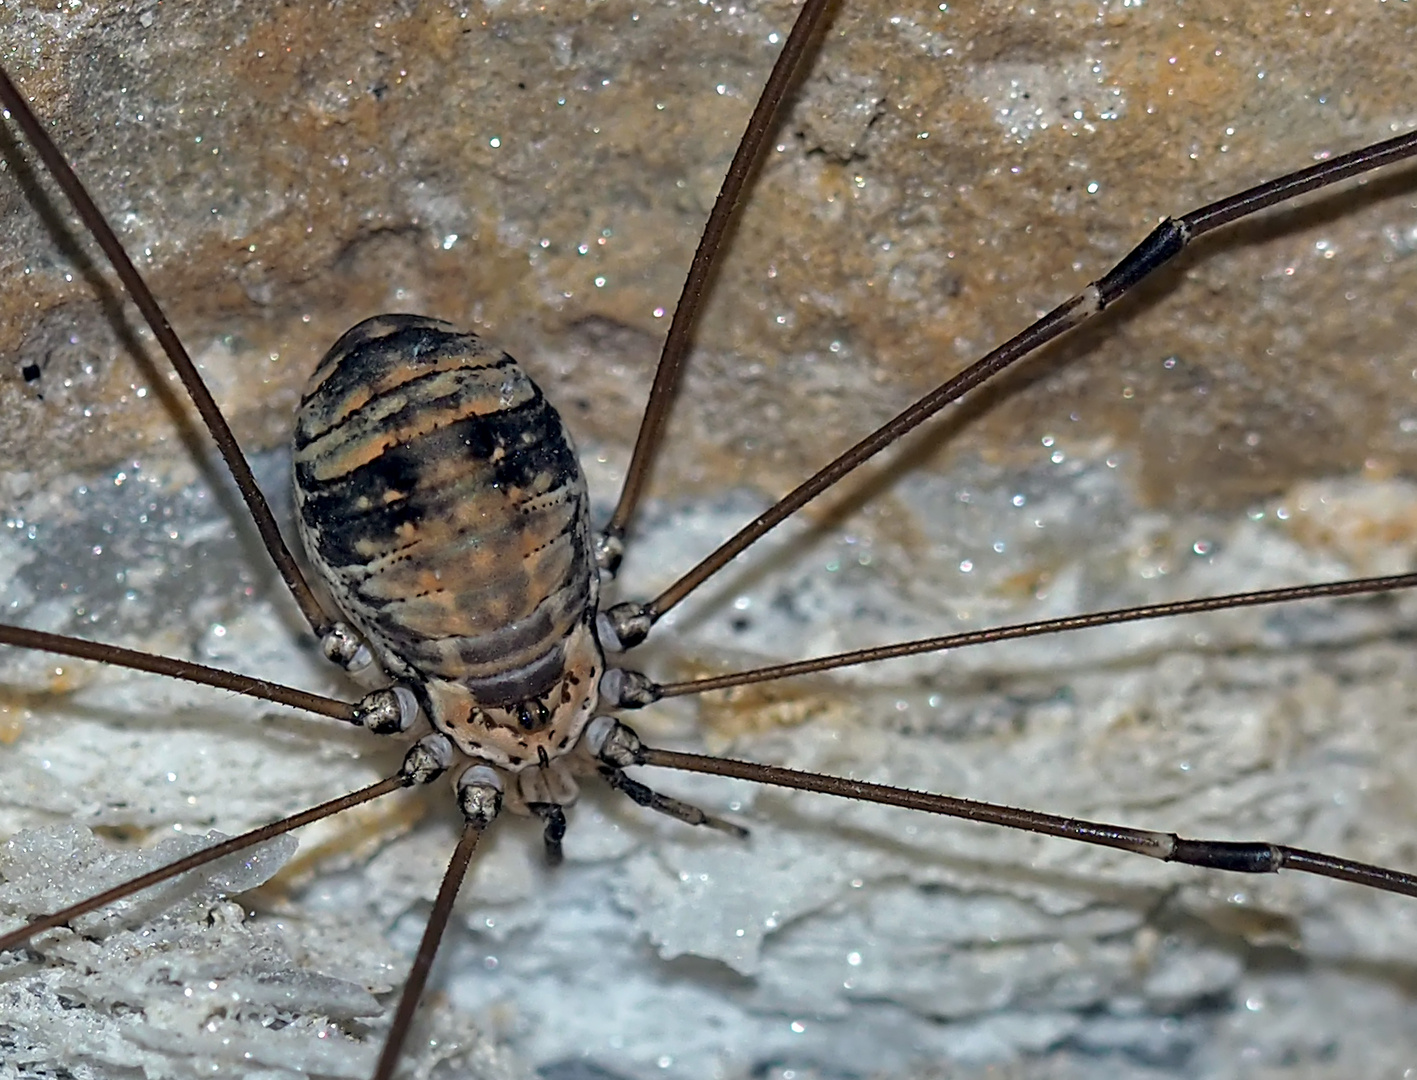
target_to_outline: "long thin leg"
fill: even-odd
[[[416,696],[404,685],[395,685],[371,691],[355,704],[267,681],[190,662],[82,639],[0,624],[0,644],[45,651],[161,675],[224,690],[255,699],[270,701],[361,726],[375,734],[389,735],[407,732],[419,714]]]
[[[305,618],[318,637],[323,638],[332,628],[332,621],[313,592],[283,540],[272,513],[228,424],[156,299],[105,218],[8,74],[0,67],[0,104],[9,112],[73,206],[85,226],[98,243],[179,376],[223,458],[255,522],[265,546]]]
[[[395,1013],[389,1034],[381,1054],[372,1080],[390,1080],[394,1072],[456,898],[472,856],[483,832],[500,811],[501,791],[489,770],[474,766],[464,777],[465,782],[460,781],[459,797],[466,824],[443,878]]]
[[[400,773],[282,820],[258,828],[221,842],[51,914],[35,918],[23,926],[0,937],[0,951],[17,948],[40,932],[69,923],[74,919],[150,887],[226,856],[252,847],[315,821],[338,814],[344,810],[380,797],[409,784],[408,777]]]
[[[648,604],[618,604],[606,614],[620,646],[628,648],[643,640],[651,625],[761,537],[855,469],[947,406],[1051,341],[1095,317],[1199,237],[1222,226],[1314,190],[1417,156],[1417,132],[1411,132],[1311,166],[1201,207],[1177,219],[1167,219],[1101,278],[923,397],[828,464],[738,532]]]
[[[0,644],[55,653],[175,678],[289,706],[352,723],[358,723],[358,706],[268,681],[199,664],[102,643],[9,625],[0,624]]]
[[[1187,839],[1174,834],[1072,818],[991,803],[767,765],[648,747],[631,728],[608,717],[598,718],[586,732],[590,748],[603,764],[602,773],[607,775],[633,765],[647,765],[747,780],[768,785],[827,794],[858,801],[872,802],[1128,851],[1161,860],[1241,873],[1274,873],[1286,868],[1343,880],[1382,890],[1417,897],[1417,875],[1320,853],[1262,841],[1244,842]]]
[[[446,771],[453,757],[452,744],[445,736],[435,733],[424,737],[409,748],[398,773],[347,795],[333,799],[307,810],[213,845],[57,912],[34,919],[22,927],[0,938],[0,951],[21,944],[37,933],[66,923],[72,919],[227,855],[240,851],[387,794],[399,788],[429,783]],[[467,804],[470,797],[464,792],[471,784],[463,784],[462,801]]]
[[[1384,891],[1417,897],[1417,875],[1320,853],[1262,841],[1244,842],[1189,839],[1170,833],[1136,829],[930,793],[752,763],[641,746],[637,757],[640,764],[739,778],[765,784],[890,805],[1128,851],[1160,860],[1241,873],[1271,873],[1289,869],[1347,881]]]
[[[775,126],[782,101],[801,70],[815,32],[827,8],[829,0],[807,0],[799,14],[751,114],[695,251],[661,354],[618,503],[604,532],[602,561],[612,574],[623,551],[623,538],[641,497],[678,387],[694,324],[700,311],[726,235],[755,166]]]
[[[1152,619],[1313,599],[1375,594],[1417,587],[1417,573],[1262,590],[1096,612],[897,643],[659,686],[633,671],[618,670],[607,686],[618,692],[620,707],[639,707],[661,699],[770,681],[919,654]]]

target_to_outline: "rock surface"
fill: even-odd
[[[0,49],[147,273],[249,447],[280,445],[302,381],[329,341],[367,313],[413,309],[482,328],[524,360],[569,417],[602,503],[613,493],[679,283],[739,129],[790,21],[789,6],[342,3],[335,7],[231,2],[7,8]],[[923,1074],[998,1067],[1038,1076],[1380,1075],[1409,1063],[1414,921],[1405,902],[1298,877],[1238,881],[1052,843],[674,778],[664,788],[743,815],[755,832],[747,853],[668,827],[594,794],[575,811],[565,874],[540,869],[529,829],[504,828],[465,895],[421,1065],[462,1057],[492,1076],[586,1077]],[[1156,221],[1275,174],[1413,126],[1415,17],[1397,3],[1311,12],[1194,4],[885,9],[845,2],[765,165],[715,291],[627,583],[648,592],[837,450],[1106,269]],[[677,621],[654,669],[672,674],[1120,604],[1411,568],[1417,535],[1414,286],[1417,282],[1417,181],[1410,167],[1218,237],[1104,323],[1041,357],[768,549]],[[656,739],[1197,835],[1258,836],[1413,867],[1408,602],[1260,612],[905,664],[635,718]],[[94,271],[22,153],[8,145],[0,213],[0,449],[7,514],[0,582],[7,617],[318,686],[331,684],[276,610],[264,561],[230,533],[154,396],[169,378],[138,374]],[[320,834],[254,906],[257,920],[195,904],[164,915],[163,934],[189,944],[166,969],[123,940],[58,946],[15,994],[82,991],[71,951],[88,949],[92,1061],[196,1075],[220,1057],[227,1031],[263,1040],[269,1002],[212,1032],[171,984],[249,987],[242,941],[272,942],[299,1060],[255,1041],[274,1077],[317,1063],[333,1003],[396,984],[452,830],[432,800]],[[0,709],[0,826],[91,823],[118,840],[172,830],[238,829],[362,784],[388,766],[387,753],[218,696],[7,655]],[[378,1022],[343,1024],[325,1071],[361,1075]],[[155,1048],[131,1018],[147,992],[175,1034]],[[74,1065],[43,1032],[32,1070]],[[279,493],[285,465],[273,457],[262,476]]]
[[[692,248],[742,124],[790,20],[791,7],[603,4],[571,13],[520,2],[474,6],[346,2],[329,15],[301,5],[108,3],[14,13],[0,47],[146,271],[249,442],[269,446],[285,438],[293,398],[315,359],[344,328],[378,309],[417,309],[485,330],[528,360],[586,435],[623,445]],[[1161,217],[1411,126],[1413,18],[1403,4],[1292,12],[1281,18],[1166,4],[902,11],[845,3],[835,17],[808,80],[763,169],[715,290],[664,478],[711,489],[745,478],[772,492],[1101,273]],[[967,432],[936,432],[922,448],[1009,457],[1049,433],[1078,445],[1104,440],[1129,449],[1147,503],[1235,509],[1313,475],[1413,468],[1414,186],[1410,168],[1221,236],[1104,324],[1027,365]],[[107,463],[158,432],[91,284],[32,205],[32,177],[10,150],[12,181],[0,192],[4,265],[0,269],[0,381],[8,458],[46,469],[63,456]]]

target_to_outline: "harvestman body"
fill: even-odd
[[[442,477],[429,454],[355,490],[336,490],[362,466],[392,455],[370,431],[359,430],[361,408],[377,401],[396,410],[398,393],[381,398],[355,379],[346,395],[322,402],[321,393],[347,360],[381,337],[363,324],[319,373],[307,404],[297,465],[303,526],[314,561],[323,565],[350,621],[365,633],[382,668],[409,681],[434,725],[468,754],[515,773],[548,773],[557,754],[573,750],[595,706],[600,659],[594,636],[595,582],[584,510],[583,483],[562,457],[519,472],[516,491],[546,515],[535,528],[508,527],[499,479],[479,486],[465,505],[500,524],[478,538],[488,548],[509,544],[487,558],[520,569],[541,584],[496,595],[481,577],[460,591],[445,580],[460,573],[444,556],[475,546],[471,534],[454,528],[425,547],[425,516],[391,521],[398,513],[434,505],[441,485],[499,466],[512,452],[494,438]],[[730,763],[712,769],[690,756],[635,749],[624,762],[693,765],[762,780],[1005,823],[1150,855],[1234,870],[1271,871],[1287,865],[1410,893],[1414,884],[1407,875],[1273,845],[1216,843],[1027,813]],[[1196,236],[1255,207],[1229,200],[1164,226],[1114,270],[915,409],[808,484],[817,490],[991,374],[1107,306]],[[1391,141],[1256,193],[1259,206],[1412,153],[1411,139]],[[628,643],[713,570],[700,568],[685,585],[614,621],[615,635]],[[475,359],[466,373],[473,399],[486,394],[487,356],[476,346],[427,322],[393,330],[452,342]],[[502,606],[503,618],[472,633],[438,624],[449,605],[484,614]],[[532,402],[536,393],[512,379],[498,382],[485,417],[496,417],[522,394]],[[478,772],[473,784],[485,797],[467,817],[481,826],[494,811],[499,780]],[[537,439],[535,424],[508,429],[556,457],[566,444],[556,438]],[[770,513],[729,544],[730,555],[775,524]],[[365,516],[359,527],[319,505],[325,499],[344,502]],[[1409,585],[1405,578],[1328,590],[1355,592]],[[383,592],[386,581],[404,575],[415,579],[415,589]],[[559,422],[550,413],[542,429],[559,433]],[[357,645],[347,651],[357,667],[365,663]],[[674,688],[647,687],[642,696],[651,698]],[[406,710],[398,710],[396,728],[413,721]],[[500,657],[489,663],[487,643],[495,641]],[[406,354],[387,369],[408,370]],[[554,814],[548,811],[548,843],[555,832]],[[8,108],[23,109],[12,88]],[[527,541],[512,559],[514,537]]]
[[[590,528],[587,484],[562,419],[512,357],[443,322],[407,314],[371,317],[344,334],[316,368],[301,402],[295,433],[294,476],[299,529],[309,557],[363,642],[338,625],[325,635],[326,653],[374,685],[397,678],[392,715],[366,719],[366,726],[388,733],[408,730],[416,722],[410,697],[457,752],[476,763],[457,782],[490,784],[516,810],[544,817],[548,855],[559,862],[565,807],[577,798],[574,774],[598,771],[631,796],[692,823],[742,831],[646,790],[617,772],[617,741],[634,737],[607,715],[592,724],[605,667],[595,623],[614,635],[614,623],[598,613],[599,575]],[[391,691],[371,695],[382,711]]]
[[[603,660],[593,627],[599,591],[598,571],[593,562],[586,482],[561,419],[513,359],[442,323],[411,316],[381,316],[365,321],[344,335],[316,369],[300,405],[295,440],[294,477],[301,538],[347,618],[372,646],[385,673],[408,682],[428,717],[464,754],[506,771],[544,773],[579,742],[595,707]],[[541,781],[565,796],[531,802],[566,802],[575,791],[562,767]]]

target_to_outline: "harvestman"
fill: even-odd
[[[645,605],[621,604],[608,611],[609,629],[627,645],[637,644],[657,620],[748,545],[851,470],[950,403],[1044,343],[1100,312],[1197,236],[1292,197],[1417,154],[1417,136],[1403,136],[1309,168],[1162,225],[1110,273],[862,442],[740,533],[673,587]],[[901,791],[634,746],[633,740],[606,763],[613,766],[656,765],[710,772],[1023,827],[1172,860],[1239,871],[1305,870],[1417,896],[1417,879],[1404,873],[1270,845],[1188,840]],[[1404,588],[1417,582],[1412,574],[1103,613],[880,649],[833,659],[685,684],[658,686],[632,673],[611,680],[611,691],[628,707],[661,698],[900,655],[1127,620],[1312,597],[1348,595]],[[7,627],[3,640],[16,645],[47,649],[165,673],[291,704],[341,719],[355,719],[349,706],[186,665]],[[60,181],[110,257],[162,345],[181,370],[184,352],[105,224],[79,188],[8,79],[0,96]],[[701,252],[713,252],[771,123],[772,116],[822,6],[808,5],[775,70],[706,233]],[[709,262],[697,257],[665,351],[636,456],[643,463],[660,436]],[[379,1075],[389,1075],[444,921],[482,822],[470,825],[429,924],[428,946],[420,950]],[[227,456],[270,544],[279,551],[279,538],[253,484],[246,483],[233,442],[193,373],[183,377]],[[608,531],[609,563],[626,532],[643,484],[645,466],[635,467]],[[113,898],[105,895],[2,939],[7,948],[48,926],[58,925]],[[158,873],[165,877],[257,839],[250,836]],[[326,630],[328,619],[309,596],[301,604],[315,630]],[[368,799],[413,781],[405,774],[362,794]],[[289,582],[299,582],[299,572],[287,559],[281,570]],[[314,815],[303,815],[260,835],[292,828]],[[146,884],[140,880],[123,887],[126,893]]]

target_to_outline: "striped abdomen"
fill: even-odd
[[[592,629],[599,583],[591,549],[586,483],[560,417],[512,358],[438,320],[390,314],[367,320],[346,333],[323,359],[306,388],[296,423],[294,466],[299,527],[306,549],[349,621],[364,635],[391,674],[411,682],[434,723],[469,753],[515,769],[573,745],[593,708],[602,662]]]

